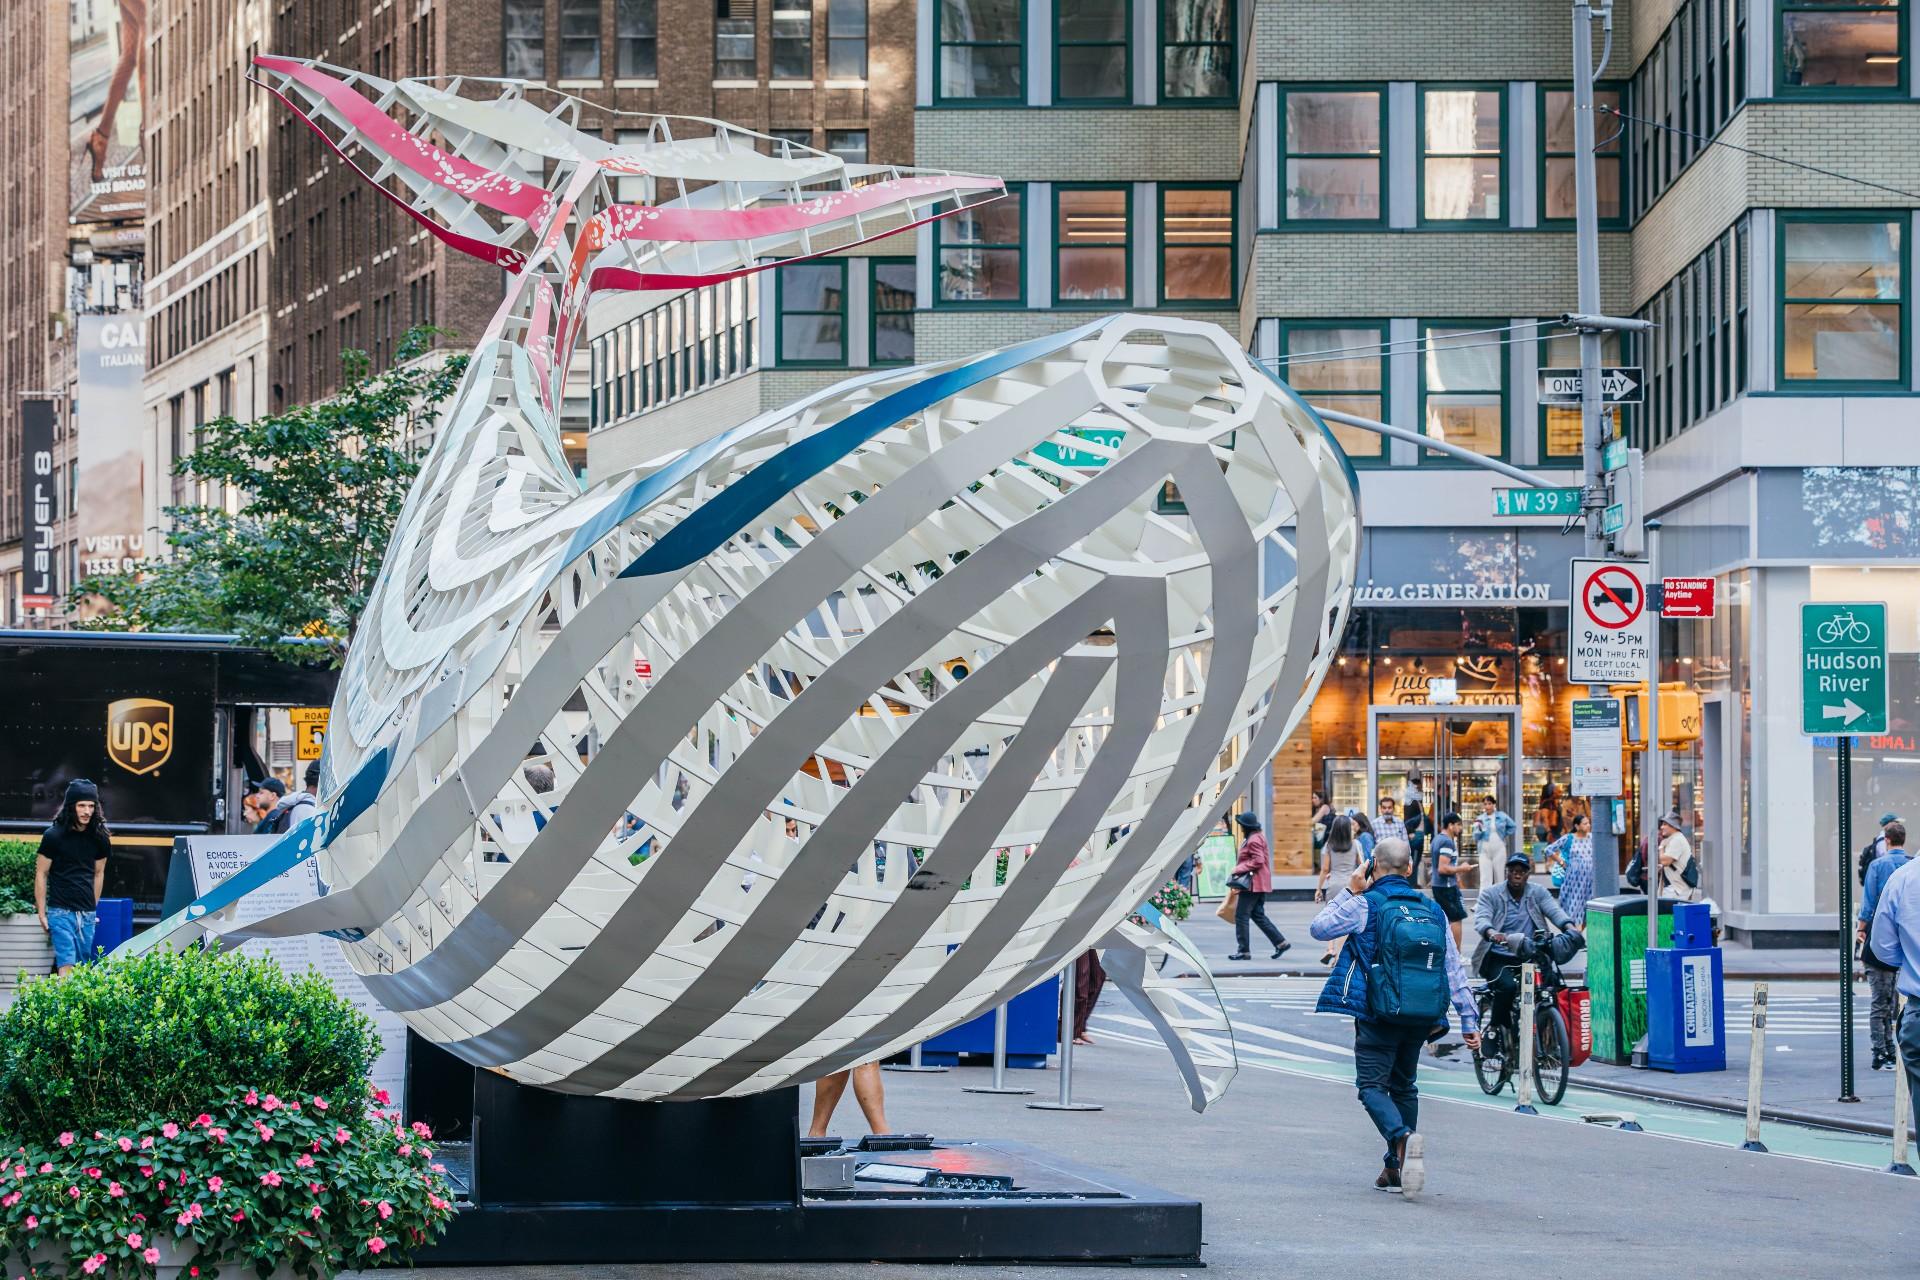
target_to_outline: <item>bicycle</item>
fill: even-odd
[[[1533,1064],[1532,1071],[1536,1095],[1544,1105],[1557,1105],[1566,1093],[1572,1053],[1570,1027],[1553,997],[1564,985],[1558,966],[1584,947],[1583,935],[1563,932],[1544,945],[1528,944],[1522,960],[1532,960],[1537,966]],[[1481,1048],[1474,1050],[1474,1070],[1481,1089],[1490,1096],[1497,1095],[1519,1072],[1517,1001],[1513,1019],[1503,1028],[1492,1025],[1493,994],[1489,984],[1481,983],[1474,989],[1483,1032]]]
[[[1852,644],[1866,644],[1871,638],[1871,629],[1866,623],[1856,620],[1850,610],[1836,613],[1817,627],[1816,632],[1820,642],[1829,644],[1837,642],[1843,634]]]

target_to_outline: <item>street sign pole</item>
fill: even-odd
[[[1645,736],[1645,754],[1641,802],[1641,824],[1645,841],[1644,870],[1648,893],[1646,946],[1649,953],[1658,946],[1659,890],[1663,878],[1658,849],[1658,818],[1664,814],[1664,801],[1656,800],[1669,789],[1660,769],[1659,740],[1660,627],[1657,617],[1650,626],[1649,658],[1643,716]],[[1658,580],[1660,520],[1648,520],[1646,524],[1647,582]],[[1650,1035],[1653,1024],[1655,991],[1648,966],[1644,968],[1649,1051],[1645,1064],[1650,1065]]]
[[[1837,738],[1837,789],[1839,846],[1837,859],[1839,891],[1839,952],[1841,1035],[1840,1049],[1841,1079],[1839,1103],[1858,1103],[1854,1087],[1853,1032],[1852,880],[1849,851],[1852,839],[1851,814],[1851,735],[1843,731]]]

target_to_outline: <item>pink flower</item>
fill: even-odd
[[[161,1131],[163,1137],[169,1139],[177,1137],[180,1131],[178,1126],[174,1123],[169,1121],[163,1124]]]
[[[244,1211],[237,1211],[231,1215],[231,1220],[237,1222],[243,1221],[247,1218]]]
[[[82,1268],[85,1273],[92,1274],[100,1270],[106,1264],[106,1258],[104,1254],[96,1253],[82,1263]]]
[[[311,1193],[315,1195],[319,1194],[325,1189],[324,1184],[317,1182],[310,1182],[307,1184]]]
[[[442,1174],[446,1173],[446,1167],[441,1163],[435,1163],[430,1166],[433,1172]]]
[[[398,1149],[398,1154],[403,1157],[410,1156],[413,1150],[412,1144],[402,1144]]]
[[[261,1175],[260,1180],[262,1184],[271,1187],[278,1187],[282,1185],[282,1175],[276,1171],[269,1171]]]
[[[310,1207],[309,1214],[310,1218],[317,1220],[322,1216],[322,1208],[316,1204]]]
[[[388,1201],[383,1200],[377,1203],[376,1209],[381,1220],[385,1220],[390,1219],[393,1213],[393,1209],[391,1205]]]
[[[128,1245],[134,1249],[138,1249],[142,1247],[143,1239],[142,1235],[137,1232],[127,1234],[125,1238]]]
[[[45,1162],[39,1167],[38,1172],[44,1174],[52,1172],[53,1168],[51,1162]]]
[[[271,1112],[279,1108],[281,1104],[280,1101],[276,1096],[269,1094],[262,1099],[260,1104],[263,1110]]]
[[[410,1126],[413,1133],[422,1138],[430,1139],[432,1135],[429,1127],[425,1122],[419,1121],[415,1121]]]
[[[28,1215],[25,1219],[25,1225],[28,1230],[36,1229],[39,1221],[35,1215]]]
[[[131,1138],[123,1136],[117,1140],[117,1144],[122,1152],[130,1152],[133,1148],[133,1142]]]
[[[77,1186],[70,1186],[68,1194],[72,1198],[78,1199],[81,1193]]]
[[[350,1140],[351,1136],[350,1131],[343,1127],[337,1129],[335,1133],[335,1138],[337,1142],[344,1144]]]
[[[141,1139],[140,1146],[142,1150],[151,1150],[154,1144],[152,1136],[146,1136]]]
[[[154,1170],[151,1165],[140,1165],[139,1170],[142,1176],[149,1177],[153,1176]]]
[[[307,1169],[315,1167],[315,1161],[311,1154],[302,1154],[295,1161],[297,1167]]]
[[[379,1089],[374,1091],[373,1098],[376,1104],[383,1107],[388,1106],[391,1101],[390,1093],[384,1089]]]
[[[111,1197],[120,1197],[125,1194],[124,1189],[120,1183],[116,1181],[110,1181],[108,1187],[108,1192]]]
[[[70,1132],[62,1132],[57,1139],[59,1145],[63,1147],[70,1147],[75,1140],[74,1134]]]
[[[255,1122],[255,1126],[260,1137],[263,1142],[271,1141],[276,1130],[272,1127],[260,1122]]]
[[[316,1096],[312,1101],[316,1110],[324,1112],[328,1109],[328,1104],[323,1098]]]
[[[369,1252],[377,1255],[385,1249],[386,1243],[382,1237],[376,1236],[369,1239],[366,1246]]]
[[[85,1170],[88,1176],[95,1179],[99,1179],[102,1175],[102,1170],[97,1167],[90,1167]]]
[[[260,1099],[257,1091],[249,1090],[243,1100],[245,1104],[251,1106],[258,1105]]]
[[[217,1127],[209,1127],[208,1131],[209,1135],[216,1141],[223,1144],[227,1141],[228,1132],[225,1128]]]
[[[160,1257],[160,1253],[157,1247],[148,1247],[143,1251],[142,1256],[145,1261],[150,1264],[158,1264]]]
[[[0,1208],[11,1208],[23,1198],[23,1192],[16,1191],[0,1198]]]
[[[209,1190],[215,1193],[219,1193],[222,1189],[224,1185],[224,1179],[217,1175],[208,1178],[207,1183]]]
[[[212,1122],[212,1118],[209,1114],[203,1113],[196,1117],[192,1124],[194,1126],[211,1126]]]

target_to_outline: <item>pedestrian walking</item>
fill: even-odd
[[[1869,943],[1869,936],[1877,905],[1891,876],[1911,859],[1905,849],[1906,829],[1897,819],[1882,829],[1887,851],[1869,867],[1865,882],[1857,929],[1861,945],[1861,957],[1871,991],[1870,1024],[1873,1049],[1871,1070],[1892,1070],[1896,1064],[1893,1036],[1898,970],[1880,960]]]
[[[1432,891],[1434,900],[1447,918],[1456,948],[1460,945],[1466,912],[1458,881],[1460,851],[1458,842],[1463,830],[1463,823],[1459,813],[1449,812],[1441,817],[1440,830],[1433,843],[1433,874]]]
[[[317,760],[307,765],[304,775],[304,790],[285,796],[279,800],[255,828],[256,834],[284,834],[317,811],[317,789],[320,776],[320,766]],[[279,779],[270,779],[275,784]]]
[[[891,1134],[884,1110],[884,1085],[880,1065],[876,1062],[868,1062],[847,1070],[832,1072],[815,1082],[814,1103],[808,1137],[826,1137],[834,1113],[851,1079],[856,1099],[872,1134]]]
[[[1446,1027],[1448,1003],[1459,1015],[1466,1044],[1475,1049],[1479,1044],[1477,1013],[1458,950],[1437,906],[1418,892],[1407,878],[1412,854],[1404,839],[1380,842],[1371,861],[1352,870],[1345,887],[1318,912],[1309,930],[1316,939],[1352,938],[1318,998],[1316,1010],[1354,1017],[1356,1086],[1360,1101],[1387,1145],[1375,1188],[1415,1197],[1425,1188],[1425,1142],[1418,1130],[1417,1066],[1423,1044]]]
[[[1660,891],[1661,896],[1675,898],[1682,901],[1694,901],[1700,897],[1700,872],[1689,843],[1683,833],[1681,820],[1677,812],[1671,810],[1658,821],[1659,839],[1657,855],[1663,882]]]
[[[1430,815],[1423,807],[1418,794],[1409,796],[1403,808],[1403,821],[1412,856],[1412,867],[1408,878],[1418,887],[1421,883],[1421,866],[1430,836]]]
[[[1074,971],[1075,999],[1075,1017],[1073,1029],[1073,1042],[1077,1045],[1090,1045],[1094,1043],[1087,1035],[1088,1020],[1107,981],[1107,975],[1095,950],[1090,948],[1076,960]]]
[[[1574,929],[1584,933],[1584,912],[1586,903],[1593,896],[1594,874],[1594,858],[1590,815],[1578,813],[1573,816],[1573,829],[1550,845],[1547,852],[1548,863],[1560,865],[1565,875],[1560,884],[1559,903],[1571,920]]]
[[[1475,823],[1475,849],[1478,865],[1478,891],[1483,894],[1498,884],[1509,852],[1514,848],[1518,833],[1518,824],[1512,816],[1499,809],[1495,796],[1488,794],[1481,799],[1481,813]]]
[[[1266,915],[1264,901],[1272,886],[1270,851],[1258,818],[1250,812],[1239,814],[1235,820],[1243,834],[1243,842],[1229,882],[1238,892],[1235,914],[1237,951],[1229,956],[1230,960],[1250,960],[1250,924],[1256,925],[1272,946],[1272,958],[1278,959],[1291,945]]]
[[[1890,813],[1882,815],[1879,821],[1879,831],[1860,851],[1857,864],[1857,873],[1860,883],[1864,886],[1868,870],[1875,861],[1887,852],[1888,844],[1885,832],[1888,825],[1901,821],[1897,814]]]
[[[1336,873],[1342,877],[1350,875],[1355,868],[1364,864],[1372,846],[1362,846],[1356,823],[1357,814],[1350,810],[1333,818],[1315,893],[1315,903],[1327,902],[1329,880]],[[1332,965],[1343,944],[1343,938],[1334,938],[1319,960],[1324,965]]]
[[[1898,1043],[1910,1087],[1910,1097],[1920,1098],[1920,863],[1911,860],[1888,876],[1878,898],[1870,932],[1870,944],[1879,960],[1898,969],[1896,988],[1906,999],[1898,1026]]]
[[[1545,844],[1555,841],[1563,835],[1561,805],[1558,785],[1549,780],[1543,787],[1534,815],[1534,831],[1537,843]]]
[[[1317,875],[1321,874],[1324,850],[1335,814],[1323,791],[1315,790],[1312,794],[1312,808],[1310,820],[1312,828],[1313,871]]]
[[[1379,801],[1379,814],[1373,825],[1373,830],[1376,840],[1397,839],[1406,840],[1408,830],[1397,814],[1397,803],[1392,796],[1382,796]]]
[[[103,885],[107,860],[111,852],[111,836],[100,801],[97,785],[86,779],[74,779],[65,789],[61,809],[42,835],[35,864],[34,896],[39,925],[47,932],[54,952],[57,974],[69,975],[79,962],[93,958],[98,901]]]
[[[277,777],[269,775],[259,780],[248,782],[247,804],[261,815],[249,829],[255,834],[270,834],[270,824],[275,810],[286,797],[287,791],[285,783]]]

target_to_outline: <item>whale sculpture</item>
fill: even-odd
[[[998,180],[855,165],[714,123],[648,118],[646,142],[614,146],[571,127],[569,98],[545,109],[512,82],[394,83],[288,58],[258,58],[259,76],[431,234],[507,269],[507,289],[417,478],[346,660],[327,741],[320,815],[135,946],[190,928],[241,938],[331,933],[378,1000],[460,1058],[537,1086],[638,1099],[697,1099],[772,1089],[897,1051],[1011,998],[1094,944],[1174,1051],[1197,1109],[1219,1094],[1233,1067],[1230,1032],[1214,1005],[1155,987],[1143,950],[1180,948],[1143,903],[1216,824],[1302,719],[1347,621],[1360,539],[1354,475],[1317,416],[1213,325],[1123,314],[964,360],[862,375],[582,490],[557,446],[560,386],[592,290],[695,286],[903,229],[998,196]],[[317,860],[323,897],[268,919],[246,919],[246,893],[308,857]],[[620,177],[646,183],[639,205],[614,198]]]

